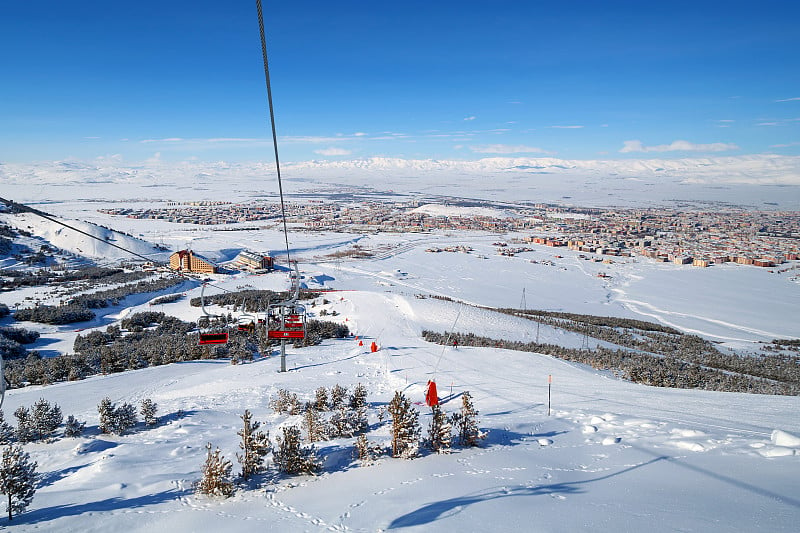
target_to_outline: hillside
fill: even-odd
[[[277,357],[268,357],[243,365],[230,365],[226,360],[177,364],[53,385],[10,391],[3,409],[8,413],[43,396],[89,424],[86,436],[28,446],[46,480],[29,511],[16,522],[18,530],[100,531],[153,529],[251,531],[258,524],[287,531],[408,529],[570,531],[579,529],[668,530],[695,528],[794,531],[800,505],[794,496],[799,447],[777,446],[773,430],[799,434],[798,398],[659,389],[622,382],[607,375],[544,356],[487,348],[444,348],[423,342],[417,334],[423,325],[431,327],[431,301],[364,291],[339,293],[326,307],[364,339],[379,342],[380,350],[373,354],[353,340],[326,341],[322,346],[289,351],[290,372],[277,374]],[[428,379],[436,379],[445,410],[456,412],[462,392],[470,390],[488,436],[481,448],[455,449],[451,455],[429,455],[412,460],[381,458],[373,466],[362,466],[352,458],[354,438],[317,443],[325,468],[318,476],[290,478],[269,475],[261,488],[240,488],[231,499],[221,501],[192,493],[209,441],[235,462],[241,413],[249,408],[275,437],[281,426],[300,423],[300,416],[277,415],[268,405],[281,387],[309,400],[318,387],[367,385],[371,442],[388,445],[388,425],[379,421],[379,412],[397,389],[421,404]],[[132,435],[100,435],[97,429],[97,404],[105,396],[118,403],[150,398],[160,405],[161,425],[149,430],[140,423]],[[506,325],[476,311],[465,317],[463,327],[485,334],[514,326],[512,316]],[[553,375],[551,416],[547,414],[547,375]],[[429,409],[418,404],[423,428],[429,424]]]

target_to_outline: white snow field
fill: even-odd
[[[28,511],[12,521],[18,531],[485,531],[796,531],[800,516],[798,481],[800,474],[800,402],[798,398],[655,388],[623,382],[606,373],[541,355],[488,348],[442,347],[421,340],[421,329],[470,331],[480,335],[533,340],[536,326],[516,318],[416,294],[440,294],[479,304],[518,306],[523,285],[528,306],[663,319],[680,327],[751,342],[775,335],[798,337],[797,283],[753,269],[705,269],[699,282],[683,268],[644,263],[596,266],[569,255],[552,267],[532,263],[524,257],[475,256],[490,251],[489,236],[465,236],[477,249],[474,254],[428,254],[423,251],[433,241],[449,243],[448,237],[372,237],[361,240],[398,251],[372,260],[313,263],[314,249],[305,252],[303,275],[307,285],[341,290],[320,297],[313,313],[326,309],[367,343],[361,348],[355,338],[325,341],[321,346],[288,350],[289,372],[280,373],[276,355],[238,366],[221,359],[178,364],[8,392],[3,408],[8,420],[15,409],[44,398],[89,424],[85,436],[25,446],[39,465],[43,480]],[[456,412],[463,392],[469,390],[488,436],[481,447],[405,460],[384,457],[367,467],[353,459],[353,439],[338,439],[317,445],[325,465],[320,475],[285,478],[272,475],[224,500],[194,494],[192,484],[199,479],[207,441],[220,448],[237,470],[239,415],[249,408],[274,437],[283,425],[300,423],[300,416],[276,415],[267,405],[280,387],[311,400],[317,387],[367,385],[372,441],[389,446],[388,424],[377,415],[398,389],[417,402],[424,433],[431,417],[422,400],[429,379],[436,380],[445,411]],[[141,423],[127,436],[100,435],[96,406],[105,395],[118,404],[150,398],[158,404],[161,424],[149,430]],[[683,290],[721,291],[744,306],[774,301],[776,314],[737,313],[712,299],[681,313],[681,294],[662,285],[679,280]],[[232,289],[242,284],[276,288],[286,285],[285,273],[257,276],[240,275],[221,283]],[[70,351],[73,329],[44,331],[40,341],[53,351]],[[542,327],[539,340],[580,347],[581,337]],[[185,319],[196,319],[199,313],[184,300],[157,308]],[[100,322],[101,328],[126,314],[151,307],[139,299],[137,307],[112,309]],[[736,294],[729,284],[741,282],[742,271],[756,290]],[[614,271],[610,281],[594,277],[591,267]],[[335,236],[314,237],[324,253]],[[551,415],[547,413],[549,374],[553,377]],[[373,339],[381,346],[376,354],[366,348]]]
[[[11,522],[15,531],[103,532],[112,531],[548,531],[748,531],[795,532],[800,522],[800,398],[655,388],[621,381],[611,374],[541,355],[493,348],[445,347],[422,341],[421,330],[472,332],[490,337],[581,346],[581,336],[465,304],[569,311],[658,321],[721,343],[721,347],[756,352],[765,340],[800,337],[800,284],[793,273],[733,265],[701,269],[629,259],[607,265],[580,259],[576,253],[543,247],[512,257],[497,256],[492,242],[505,236],[474,233],[372,235],[291,232],[290,243],[307,287],[336,290],[318,298],[312,314],[347,324],[355,336],[288,352],[288,372],[280,373],[276,353],[239,366],[224,360],[190,362],[9,391],[2,409],[12,424],[14,410],[44,398],[88,424],[85,436],[24,446],[36,461],[43,480],[29,509]],[[316,476],[282,477],[272,473],[223,500],[194,494],[192,484],[199,479],[209,441],[237,466],[239,416],[248,408],[274,438],[282,426],[300,423],[300,416],[275,415],[268,402],[283,388],[309,401],[318,387],[367,385],[371,442],[389,446],[389,425],[378,416],[397,390],[417,402],[424,435],[431,417],[424,403],[425,383],[435,379],[447,413],[457,412],[463,391],[470,392],[487,436],[481,447],[405,460],[382,457],[374,465],[362,465],[353,458],[353,438],[317,443],[325,468]],[[41,209],[75,220],[95,222],[174,249],[190,244],[195,251],[218,261],[230,259],[242,248],[280,252],[284,236],[275,230],[233,231],[114,217],[96,212],[144,189],[124,187],[138,176],[109,170],[106,180],[89,181],[98,190],[81,194],[112,200],[80,200],[76,188],[55,188],[49,168],[39,167],[10,180],[17,193],[24,190],[24,176],[32,177],[29,198],[48,199]],[[129,297],[120,306],[103,310],[93,322],[59,327],[20,323],[43,334],[33,347],[50,357],[70,352],[77,333],[105,327],[138,310],[157,310],[192,321],[201,314],[187,302],[201,290],[195,282],[176,288],[188,295],[177,302],[153,307],[147,304],[156,294]],[[99,434],[97,404],[106,396],[116,403],[154,400],[162,423],[150,430],[141,423],[126,436]],[[286,288],[285,270],[265,275],[213,276],[222,287]],[[24,298],[52,302],[46,288],[0,293],[0,301],[10,306]],[[376,253],[371,260],[333,259],[325,255],[358,244]],[[473,253],[426,253],[427,247],[468,244]],[[48,222],[24,219],[33,234],[53,238]],[[80,241],[63,229],[58,246],[79,254]],[[149,168],[154,196],[165,190]],[[552,411],[548,416],[548,376],[552,376]],[[92,173],[76,166],[76,181]],[[224,186],[208,178],[217,195]],[[375,354],[367,349],[373,340],[381,347]],[[97,246],[92,253],[101,257],[109,251]],[[449,301],[418,295],[450,297]]]

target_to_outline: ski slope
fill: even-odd
[[[88,423],[86,436],[27,446],[45,480],[28,512],[14,519],[16,531],[251,531],[262,528],[284,531],[493,530],[556,531],[597,530],[795,531],[800,512],[795,483],[800,472],[800,447],[780,446],[775,430],[800,435],[799,398],[652,388],[620,381],[607,374],[545,356],[489,348],[441,347],[420,340],[420,329],[456,329],[497,336],[522,329],[519,319],[473,308],[459,310],[460,304],[378,290],[331,292],[313,310],[335,312],[362,339],[379,343],[380,351],[371,353],[353,338],[327,341],[321,346],[289,351],[289,372],[281,373],[275,355],[237,366],[223,360],[191,362],[91,378],[84,381],[9,391],[3,410],[7,413],[43,397]],[[275,436],[283,425],[300,423],[300,416],[276,415],[267,405],[280,387],[311,400],[316,387],[363,383],[369,389],[371,441],[388,445],[388,424],[379,422],[378,413],[398,389],[421,404],[428,379],[437,380],[445,411],[455,412],[464,391],[470,391],[488,436],[482,447],[406,460],[384,457],[372,466],[361,466],[353,458],[353,438],[320,443],[326,466],[320,475],[264,479],[262,487],[241,489],[227,501],[193,494],[191,486],[199,477],[208,441],[235,463],[241,412],[248,408]],[[161,425],[122,436],[98,434],[96,406],[105,395],[116,403],[152,398],[159,406]],[[547,414],[547,376],[553,375],[551,415]],[[424,429],[430,421],[428,408],[418,404]],[[542,330],[545,341],[557,333]]]

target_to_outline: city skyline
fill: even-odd
[[[281,158],[288,162],[374,158],[475,160],[487,157],[543,157],[563,159],[637,159],[800,154],[800,40],[793,23],[800,9],[788,1],[753,4],[749,2],[680,2],[659,6],[622,2],[576,2],[567,7],[515,2],[405,3],[401,5],[307,3],[303,5],[266,3],[264,10]],[[272,154],[255,3],[173,2],[163,5],[147,1],[124,6],[90,1],[74,6],[53,2],[7,6],[0,25],[6,80],[0,89],[0,163],[69,159],[270,161]]]

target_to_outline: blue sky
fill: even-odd
[[[621,159],[762,154],[800,155],[800,3],[793,1],[727,2],[507,1],[409,1],[397,3],[346,1],[265,2],[267,37],[281,156],[286,161],[374,157],[469,159],[496,156],[551,157],[570,159]],[[15,162],[117,156],[128,162],[151,158],[247,161],[272,159],[255,2],[183,1],[71,1],[7,2],[0,13],[0,161]]]

